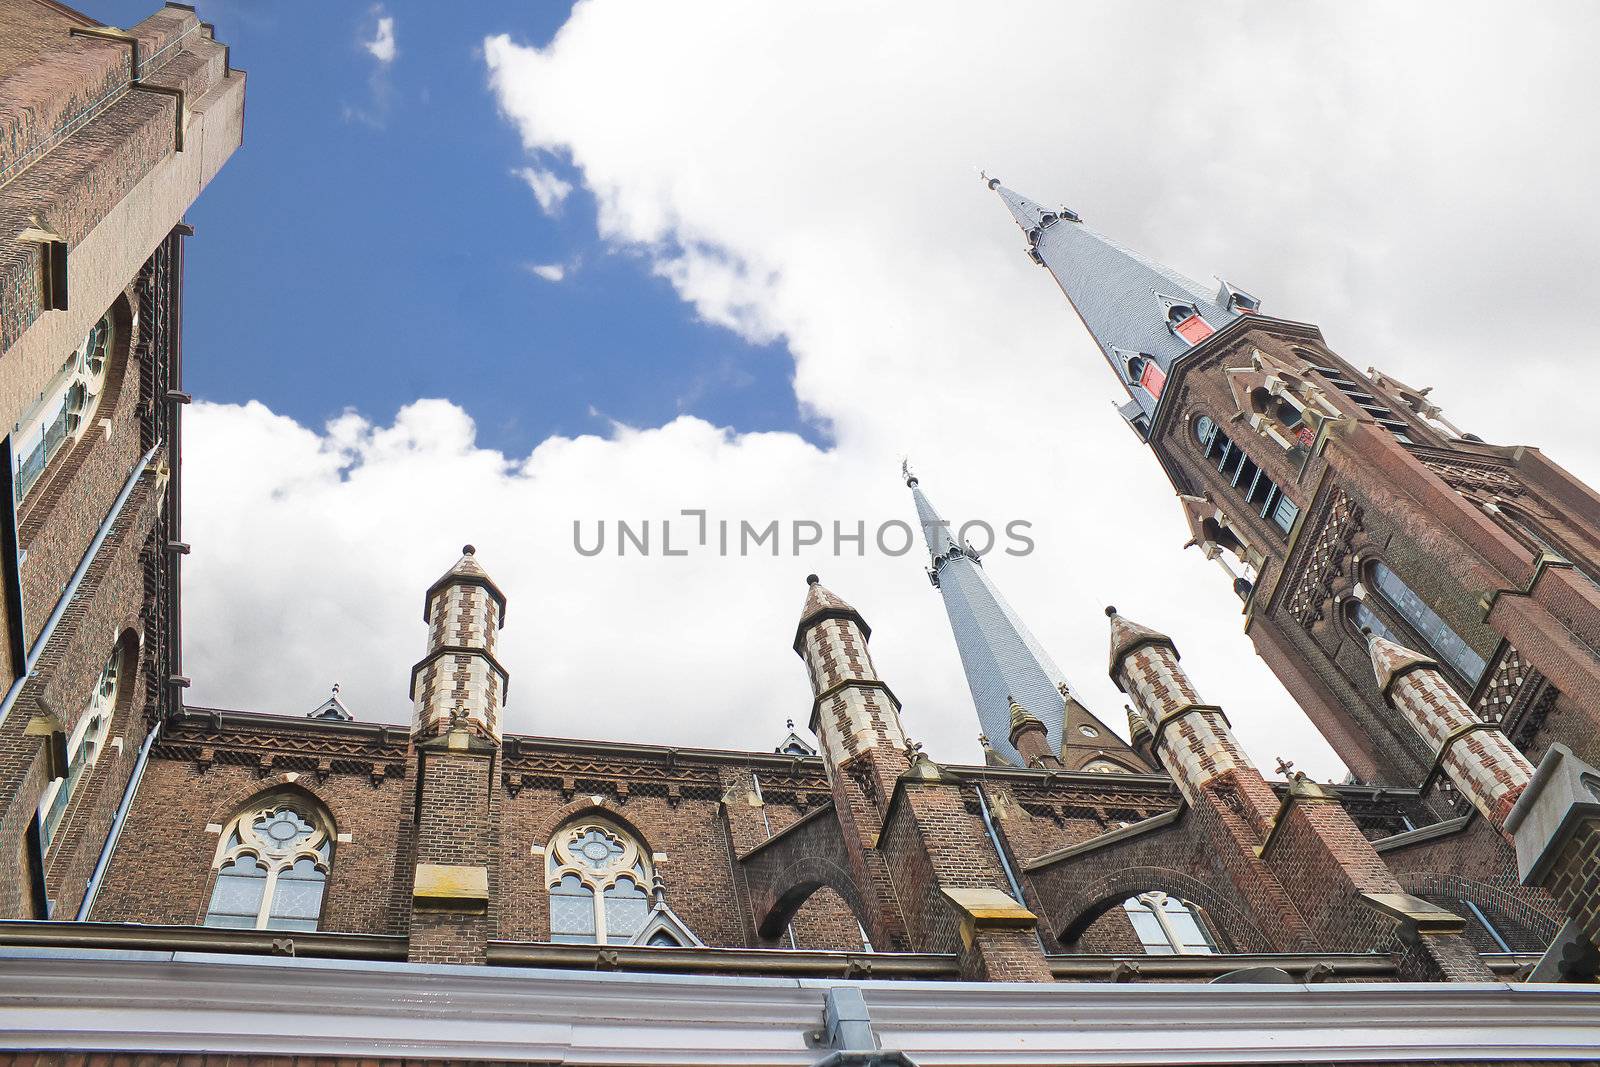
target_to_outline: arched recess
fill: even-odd
[[[93,431],[96,424],[118,412],[123,395],[132,339],[132,312],[126,294],[121,294],[71,353],[66,353],[55,377],[44,387],[37,402],[19,418],[16,442],[19,535],[24,543],[30,542],[64,494],[65,486],[104,436]]]
[[[848,906],[862,930],[869,929],[868,916],[849,871],[830,860],[805,856],[779,871],[766,892],[758,895],[753,892],[757,933],[764,942],[778,942],[799,909],[820,889],[826,886],[834,891]]]
[[[1064,901],[1055,902],[1055,914],[1063,918],[1057,932],[1058,941],[1066,951],[1072,952],[1090,927],[1113,908],[1120,908],[1127,899],[1151,892],[1162,892],[1195,905],[1219,952],[1272,952],[1272,945],[1250,918],[1236,903],[1193,876],[1174,869],[1155,867],[1133,867],[1117,871],[1093,883]]]
[[[1398,880],[1406,891],[1457,914],[1468,923],[1463,935],[1481,952],[1543,952],[1554,940],[1565,919],[1546,908],[1536,895],[1520,887],[1509,889],[1453,874],[1438,872],[1415,872],[1399,875]]]

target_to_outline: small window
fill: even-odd
[[[59,829],[88,770],[96,764],[106,739],[117,703],[123,655],[120,647],[110,655],[96,681],[89,702],[67,743],[67,766],[65,775],[52,781],[46,788],[40,802],[41,848],[46,849]]]
[[[315,931],[318,927],[331,859],[332,833],[311,806],[299,797],[278,797],[252,806],[229,824],[218,860],[218,873],[204,925],[231,928]]]
[[[1209,933],[1196,906],[1160,891],[1151,891],[1127,899],[1123,906],[1146,954],[1155,955],[1210,955],[1217,951],[1215,942]]]
[[[1087,738],[1094,738],[1099,736],[1099,731],[1091,725],[1087,724],[1083,724],[1078,727],[1079,734]]]
[[[1105,759],[1095,759],[1086,763],[1082,768],[1084,772],[1114,774],[1124,774],[1131,773],[1127,768],[1113,761]]]

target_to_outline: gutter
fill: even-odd
[[[77,592],[132,492],[162,444],[158,440],[135,466],[109,511],[101,523],[97,533],[68,582],[30,650],[22,670],[0,702],[0,723],[6,719],[59,623]]]

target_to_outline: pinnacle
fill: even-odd
[[[1168,636],[1143,625],[1131,621],[1118,613],[1114,606],[1107,606],[1105,613],[1110,621],[1110,646],[1109,669],[1114,682],[1123,658],[1136,647],[1148,643],[1162,643],[1176,649]]]
[[[847,615],[853,618],[861,628],[864,636],[870,636],[870,629],[855,608],[821,584],[817,576],[813,574],[807,576],[807,592],[797,630],[795,649],[799,651],[804,633],[812,621],[823,616]]]
[[[1386,697],[1391,686],[1400,675],[1415,667],[1429,667],[1437,669],[1438,665],[1432,658],[1387,639],[1368,629],[1369,652],[1375,676]]]

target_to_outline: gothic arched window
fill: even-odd
[[[1469,690],[1475,686],[1487,667],[1485,659],[1471,648],[1462,637],[1389,567],[1380,561],[1374,561],[1368,570],[1371,582],[1384,602],[1397,613],[1427,646],[1423,651],[1429,652],[1449,667],[1466,683]],[[1395,639],[1391,633],[1373,627],[1382,636]]]
[[[88,703],[67,743],[67,763],[65,776],[54,779],[46,788],[39,804],[41,836],[41,848],[47,848],[70,807],[72,799],[85,777],[85,772],[96,764],[109,730],[119,695],[119,678],[123,668],[123,650],[121,645],[110,654],[97,679]]]
[[[104,384],[114,332],[112,312],[108,311],[89,331],[82,342],[63,362],[52,381],[41,392],[39,400],[17,421],[14,452],[17,464],[15,493],[19,502],[36,485],[52,460],[62,453],[70,443],[78,438],[92,416]]]
[[[330,869],[333,835],[325,817],[301,797],[292,795],[275,797],[256,802],[228,824],[217,860],[218,873],[204,925],[216,927],[311,931],[318,928],[327,877]]]
[[[573,823],[558,831],[546,849],[547,882],[550,902],[551,940],[559,943],[630,944],[645,927],[651,912],[650,894],[651,874],[648,855],[632,836],[611,822],[592,818]]]
[[[1213,954],[1217,951],[1216,944],[1206,927],[1198,907],[1161,891],[1149,891],[1124,900],[1123,907],[1147,955],[1186,954]]]

